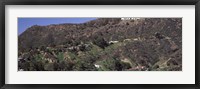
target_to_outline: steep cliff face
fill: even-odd
[[[103,70],[101,71],[110,70],[150,70],[182,70],[182,18],[144,18],[123,20],[120,18],[100,18],[95,20],[80,24],[62,24],[43,26],[39,26],[35,25],[29,28],[23,33],[18,37],[19,55],[18,55],[20,59],[19,64],[19,68],[26,70],[31,70],[29,65],[26,69],[24,63],[31,62],[34,60],[40,59],[39,64],[41,64],[39,68],[36,63],[32,70]],[[98,63],[98,68],[96,67]]]

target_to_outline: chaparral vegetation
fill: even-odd
[[[182,69],[182,18],[117,18],[99,18],[88,22],[76,24],[72,24],[68,23],[64,24],[53,24],[45,26],[34,25],[18,36],[18,70],[23,71],[181,71]]]

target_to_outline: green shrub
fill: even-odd
[[[37,61],[42,61],[42,55],[40,54],[38,54],[34,56],[34,59]]]
[[[59,61],[63,61],[64,59],[64,53],[63,52],[59,52],[57,56],[57,57]]]

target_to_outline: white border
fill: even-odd
[[[103,5],[97,6],[79,6],[75,5],[51,6],[22,5],[6,5],[5,22],[6,20],[6,44],[5,42],[6,48],[6,72],[5,83],[8,84],[97,84],[156,84],[195,84],[195,5],[182,5],[158,6],[148,5],[144,6],[138,5],[125,5],[127,6],[122,5],[102,6]],[[84,72],[76,71],[78,72],[73,71],[63,72],[64,71],[52,72],[38,72],[40,71],[32,72],[17,72],[17,29],[17,17],[182,17],[183,33],[183,71],[179,72],[142,72],[136,71],[130,72],[132,71],[126,72],[95,72],[96,71],[91,72],[83,71]]]

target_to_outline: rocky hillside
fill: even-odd
[[[78,24],[58,24],[45,26],[41,26],[35,25],[29,28],[18,37],[18,45],[19,51],[18,56],[19,70],[28,71],[181,71],[182,69],[182,19],[180,18],[130,18],[125,20],[121,18],[100,18],[95,20],[84,23]]]

